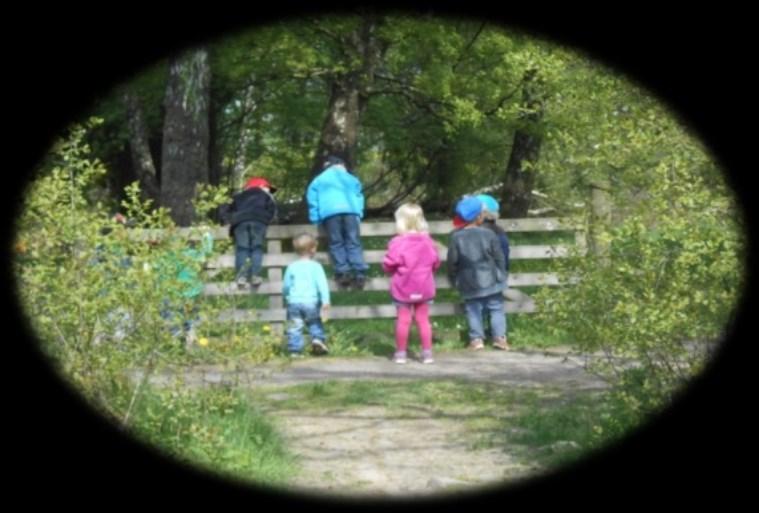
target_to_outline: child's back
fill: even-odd
[[[450,238],[448,256],[448,274],[452,284],[456,287],[464,298],[483,297],[503,291],[506,277],[505,260],[498,238],[491,230],[477,226],[471,226],[453,232]]]
[[[286,297],[288,304],[306,304],[329,303],[329,295],[328,286],[325,272],[321,264],[311,259],[299,259],[289,265],[286,269],[283,281],[283,291]]]
[[[435,289],[434,272],[440,265],[439,256],[434,242],[427,233],[408,233],[394,237],[390,242],[387,253],[383,261],[383,270],[388,273],[392,273],[390,293],[393,299],[401,302],[412,303],[429,300],[435,297]]]

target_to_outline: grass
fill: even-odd
[[[297,470],[296,459],[287,449],[280,433],[269,420],[239,393],[229,389],[179,390],[159,390],[151,389],[141,395],[134,412],[131,429],[137,435],[146,439],[176,459],[235,479],[273,484],[285,482]]]

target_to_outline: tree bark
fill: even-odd
[[[245,91],[242,108],[244,112],[240,126],[240,137],[235,152],[235,157],[230,176],[230,181],[229,185],[232,190],[237,190],[242,187],[248,162],[248,149],[254,139],[254,135],[252,131],[249,127],[249,122],[251,117],[251,113],[255,110],[256,106],[254,95],[254,85],[249,85]]]
[[[127,110],[131,159],[134,172],[138,179],[145,197],[158,202],[160,191],[155,164],[150,149],[148,131],[144,119],[143,111],[138,98],[132,91],[127,90],[123,95],[123,100]]]
[[[361,115],[365,109],[374,79],[376,69],[387,47],[386,43],[377,36],[377,29],[383,21],[372,16],[366,16],[355,30],[343,37],[344,55],[357,57],[360,63],[358,67],[349,65],[349,71],[333,76],[329,84],[330,99],[310,176],[315,177],[322,169],[325,158],[329,155],[340,155],[351,169],[355,164],[356,148]]]
[[[542,120],[544,112],[543,97],[541,83],[534,68],[526,72],[523,80],[522,103],[523,110],[520,119],[521,126],[515,131],[510,157],[506,167],[505,175],[501,192],[501,213],[504,217],[513,218],[526,217],[532,201],[532,191],[534,187],[542,140],[542,136],[539,132],[539,125]]]
[[[164,103],[165,109],[163,136],[161,184],[161,205],[171,209],[171,217],[179,226],[187,226],[193,221],[194,213],[191,201],[194,196],[196,184],[209,182],[209,138],[210,69],[207,50],[201,49],[187,52],[172,60],[170,64],[169,76]]]

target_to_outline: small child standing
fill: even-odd
[[[494,232],[480,226],[484,219],[482,202],[475,197],[470,196],[461,200],[456,207],[456,214],[466,225],[454,231],[450,238],[447,258],[448,276],[452,285],[456,287],[464,300],[467,320],[469,327],[469,348],[477,351],[484,347],[484,331],[482,319],[484,313],[488,312],[494,341],[493,347],[508,350],[505,334],[506,330],[503,293],[506,283],[506,268],[505,258],[498,239]]]
[[[390,291],[397,309],[397,317],[395,330],[396,346],[394,361],[401,364],[406,362],[406,351],[412,317],[415,319],[421,340],[422,352],[422,363],[433,363],[432,352],[432,333],[429,318],[429,304],[436,294],[434,272],[440,267],[440,261],[436,246],[428,233],[428,226],[420,206],[409,203],[401,206],[395,212],[396,227],[398,235],[391,239],[382,264],[384,272],[392,275]]]
[[[301,332],[304,325],[308,328],[311,338],[312,351],[316,354],[324,354],[329,351],[325,343],[325,334],[322,322],[321,315],[327,316],[330,305],[330,295],[326,275],[322,265],[313,259],[317,248],[317,241],[312,235],[303,234],[293,238],[293,248],[300,258],[287,267],[283,279],[283,291],[287,304],[287,348],[291,356],[301,356],[304,346],[303,336]]]
[[[508,278],[510,249],[509,240],[505,231],[496,223],[499,216],[499,204],[495,198],[486,194],[481,194],[476,196],[483,204],[483,219],[482,227],[489,229],[495,233],[498,238],[505,260],[506,282],[506,289],[508,286]],[[507,351],[510,348],[508,344],[506,334],[503,343],[493,346]],[[505,316],[505,334],[508,330],[508,323]]]

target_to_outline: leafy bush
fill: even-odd
[[[567,332],[578,348],[589,353],[600,352],[606,356],[597,360],[591,367],[624,389],[634,377],[636,394],[620,395],[635,417],[652,412],[670,401],[680,388],[702,369],[715,345],[725,333],[738,300],[743,278],[743,249],[737,211],[724,185],[714,178],[715,168],[694,167],[682,160],[667,158],[654,168],[649,178],[652,185],[634,204],[626,204],[624,217],[609,225],[597,224],[594,229],[608,246],[608,253],[566,260],[561,271],[565,279],[580,278],[574,286],[538,293],[539,317],[556,331]],[[631,374],[631,367],[640,370]]]

